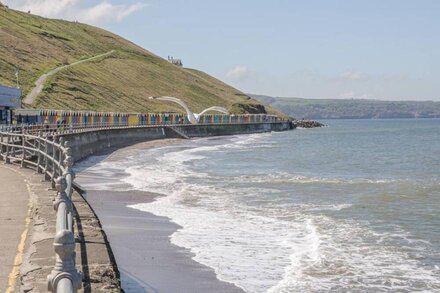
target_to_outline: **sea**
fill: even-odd
[[[389,120],[323,120],[327,127],[311,129],[296,129],[292,131],[193,139],[150,149],[130,149],[126,156],[117,160],[98,160],[89,167],[87,171],[121,179],[110,186],[100,188],[120,188],[153,192],[165,195],[150,203],[140,203],[129,207],[167,218],[182,227],[169,237],[173,244],[189,249],[194,255],[194,260],[213,269],[220,280],[232,283],[248,292],[440,292],[440,119],[393,119]]]

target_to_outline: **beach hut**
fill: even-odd
[[[137,125],[139,121],[139,117],[135,114],[128,114],[128,124],[129,126],[133,126]]]

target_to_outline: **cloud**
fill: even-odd
[[[79,15],[78,20],[84,22],[94,24],[105,22],[110,22],[115,20],[119,22],[133,13],[138,11],[144,8],[145,4],[141,3],[137,3],[130,5],[114,5],[107,2],[102,2],[93,7],[90,8],[84,11],[82,15]]]
[[[145,3],[139,2],[130,5],[124,4],[113,4],[105,0],[91,6],[86,5],[87,1],[81,0],[7,0],[2,2],[12,8],[23,11],[30,11],[31,13],[45,17],[53,18],[57,18],[69,20],[75,20],[91,24],[98,24],[108,22],[120,22],[125,18],[138,11],[142,10],[146,5]]]
[[[342,73],[341,77],[344,79],[353,80],[360,80],[367,79],[368,77],[367,75],[362,73],[362,72],[350,70],[348,70],[343,73]]]
[[[243,79],[244,78],[248,76],[249,72],[247,66],[242,65],[238,65],[226,72],[226,77],[230,79],[237,80]]]

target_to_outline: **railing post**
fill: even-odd
[[[64,159],[63,163],[65,168],[63,175],[68,181],[67,183],[68,187],[67,193],[67,197],[68,197],[70,201],[72,197],[72,184],[75,177],[75,175],[72,169],[73,163],[73,158],[71,157],[72,153],[69,142],[67,140],[64,144]],[[73,210],[68,213],[67,217],[68,225],[70,229],[70,231],[74,232],[73,227]]]
[[[57,167],[55,163],[56,157],[56,149],[54,144],[56,143],[56,137],[55,135],[52,139],[52,151],[51,155],[52,159],[52,173],[51,184],[52,188],[55,188],[56,184],[56,178],[58,177],[57,173]],[[60,175],[61,177],[61,174]]]
[[[49,166],[49,161],[47,155],[48,157],[48,139],[47,132],[44,132],[45,136],[44,143],[45,143],[44,150],[45,155],[44,158],[45,163],[44,170],[44,174],[45,180],[48,180],[49,178],[48,174],[47,174]]]
[[[11,149],[12,153],[11,156],[15,158],[16,156],[15,144],[14,140],[15,136],[11,136],[11,140],[12,150]]]
[[[51,150],[51,157],[52,175],[51,181],[52,185],[52,188],[55,188],[55,181],[58,176],[57,175],[57,170],[55,164],[56,153],[56,149],[54,145],[56,143],[57,137],[55,136],[52,137]]]
[[[66,292],[66,289],[72,289],[72,292],[76,292],[82,286],[82,274],[76,270],[75,263],[75,241],[74,234],[67,228],[67,213],[72,210],[72,204],[65,191],[67,187],[66,178],[59,176],[56,181],[56,186],[58,193],[58,197],[54,203],[54,207],[57,212],[57,231],[54,240],[54,248],[56,255],[56,262],[54,268],[51,273],[47,278],[48,282],[48,291],[57,293],[59,287],[64,287],[59,291]],[[70,282],[72,286],[70,288]]]
[[[0,159],[3,159],[3,125],[1,125],[0,134]]]
[[[41,131],[39,131],[37,135],[39,137],[36,139],[36,143],[37,147],[36,146],[37,152],[37,173],[40,173],[41,157]]]
[[[59,138],[59,142],[60,148],[58,150],[58,159],[59,167],[58,174],[61,175],[62,175],[62,169],[63,153],[64,153],[62,149],[64,145],[64,138],[62,137]]]
[[[52,140],[50,144],[51,148],[50,157],[51,159],[49,163],[49,169],[51,164],[51,171],[52,175],[50,179],[51,179],[51,187],[54,188],[55,188],[55,176],[56,169],[55,171],[54,155],[55,149],[54,144],[55,140],[55,136],[52,136]]]
[[[26,137],[25,135],[25,131],[26,130],[22,129],[22,133],[21,137],[22,143],[22,155],[21,164],[21,168],[24,168],[25,166],[25,160],[26,156],[24,155],[26,155],[25,148],[25,141]]]
[[[73,164],[72,151],[71,146],[70,148],[70,143],[69,141],[65,141],[64,144],[64,161],[63,161],[66,171],[66,173],[73,175],[74,175],[74,173],[72,169]],[[73,178],[72,179],[73,181]]]
[[[6,142],[6,147],[5,160],[5,164],[9,164],[10,162],[9,156],[10,146],[10,138],[11,136],[9,134],[9,130],[8,132]]]

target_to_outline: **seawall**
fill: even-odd
[[[275,123],[260,123],[238,124],[226,124],[188,125],[156,126],[146,126],[119,128],[100,129],[60,135],[62,137],[69,142],[72,150],[74,161],[78,161],[96,153],[109,149],[118,148],[145,141],[158,139],[171,138],[185,138],[244,134],[260,133],[274,131],[286,131],[292,129],[290,122],[277,122]]]
[[[216,124],[202,125],[182,125],[172,126],[173,129],[176,129],[180,132],[189,137],[198,137],[219,136],[226,135],[243,134],[258,133],[274,131],[284,131],[292,129],[288,122],[279,122],[277,123],[261,123],[239,124],[228,124],[220,125]]]

